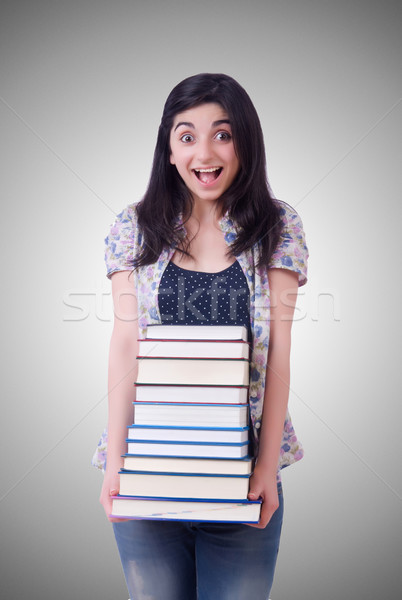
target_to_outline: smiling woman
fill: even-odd
[[[166,102],[158,134],[149,186],[142,200],[124,210],[117,218],[106,240],[107,273],[112,280],[115,316],[109,359],[109,408],[108,431],[102,438],[95,463],[104,469],[107,450],[107,461],[100,500],[113,526],[131,598],[162,600],[265,600],[269,597],[278,551],[283,512],[283,500],[280,469],[302,459],[303,453],[288,414],[290,334],[298,285],[306,283],[307,250],[300,218],[292,208],[274,198],[267,183],[263,137],[257,113],[247,93],[234,79],[222,74],[200,74],[182,81],[173,89]],[[260,521],[252,527],[242,523],[179,522],[156,520],[118,520],[112,516],[112,499],[120,490],[119,470],[123,467],[127,426],[131,424],[139,338],[144,338],[149,326],[159,324],[199,325],[201,323],[246,327],[249,333],[250,357],[248,400],[253,467],[247,499],[262,502]]]
[[[170,163],[176,166],[178,172],[190,193],[194,203],[202,201],[215,203],[232,184],[239,171],[239,163],[234,146],[230,122],[227,113],[218,103],[208,103],[197,106],[175,116],[170,137]]]
[[[216,200],[216,216],[228,213],[236,223],[236,235],[231,244],[229,255],[233,256],[249,249],[258,243],[259,247],[258,267],[267,264],[278,243],[281,230],[280,211],[267,182],[265,151],[262,131],[258,115],[248,94],[233,78],[222,74],[199,74],[182,81],[173,89],[166,100],[158,133],[149,185],[144,197],[138,208],[138,219],[146,240],[134,258],[134,266],[138,267],[155,262],[165,247],[175,245],[183,255],[190,250],[189,242],[192,233],[198,230],[199,224],[188,223],[187,239],[183,240],[178,222],[178,215],[186,222],[198,210],[192,192],[182,174],[190,181],[196,177],[195,173],[180,172],[178,166],[172,163],[172,144],[178,141],[185,147],[201,146],[202,152],[208,155],[199,157],[200,163],[192,164],[193,168],[215,168],[223,165],[212,163],[208,153],[221,144],[234,149],[239,168],[236,175]],[[208,114],[202,122],[193,122],[187,114],[203,105]],[[215,137],[200,140],[194,127],[210,128],[216,126]],[[180,124],[180,136],[175,128]],[[201,191],[197,184],[195,191]]]

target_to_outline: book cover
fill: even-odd
[[[134,408],[134,423],[141,425],[149,424],[152,425],[181,425],[205,427],[215,426],[216,427],[246,427],[248,424],[248,405],[227,405],[213,404],[209,405],[191,404],[167,403],[162,404],[156,403],[133,402]]]
[[[155,324],[151,324],[147,326],[146,335],[146,339],[187,339],[198,340],[202,339],[211,340],[217,339],[226,340],[236,340],[247,341],[248,332],[246,326],[228,325],[177,325]]]
[[[227,384],[236,385],[248,385],[249,381],[249,362],[247,359],[199,358],[166,358],[142,357],[138,359],[138,368],[137,383],[189,384],[196,385],[204,384],[215,385],[223,385]]]
[[[185,501],[181,499],[170,500],[166,499],[146,499],[139,497],[118,495],[113,498],[112,517],[117,518],[148,519],[157,520],[214,522],[241,523],[258,523],[260,517],[261,501],[245,501],[241,502],[221,501]]]
[[[249,475],[226,475],[183,473],[177,473],[133,471],[125,471],[124,469],[119,472],[120,478],[120,494],[134,496],[197,499],[218,499],[243,501],[247,499],[249,484]]]
[[[224,404],[246,404],[248,400],[248,386],[220,385],[204,385],[182,384],[172,384],[168,385],[160,384],[143,383],[135,382],[136,394],[136,401],[141,402],[157,402],[190,403],[209,404],[213,403]]]
[[[233,358],[237,359],[241,358],[248,359],[250,350],[248,343],[240,340],[228,341],[230,340],[203,340],[145,339],[138,339],[138,353],[139,357],[147,356],[150,357],[180,357],[184,358],[188,357],[201,358]]]
[[[149,441],[156,440],[184,442],[235,443],[247,442],[249,438],[249,427],[234,427],[230,428],[206,427],[189,427],[183,426],[179,427],[169,426],[147,425],[133,425],[128,426],[128,441],[133,440],[145,440]]]
[[[163,456],[179,456],[192,458],[196,457],[203,458],[242,458],[248,455],[248,442],[236,443],[228,443],[220,442],[212,444],[205,442],[186,442],[135,440],[127,439],[128,445],[128,454]]]
[[[240,459],[217,459],[213,458],[209,459],[195,458],[171,457],[161,457],[138,455],[132,455],[128,453],[124,455],[124,470],[135,471],[144,471],[161,472],[217,474],[224,475],[230,474],[239,475],[251,475],[253,464],[253,460],[248,457]]]

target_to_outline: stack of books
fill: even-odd
[[[248,456],[249,432],[248,420],[249,350],[246,327],[225,325],[152,325],[147,328],[146,338],[139,340],[138,372],[134,408],[134,423],[129,427],[127,441],[128,449],[120,475],[120,494],[113,499],[112,516],[116,518],[131,518],[256,523],[259,519],[261,502],[247,500],[252,464],[252,459]]]

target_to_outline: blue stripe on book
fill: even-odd
[[[226,427],[228,428],[220,427],[204,427],[182,426],[160,425],[141,425],[134,424],[127,426],[130,429],[158,429],[181,430],[197,430],[205,431],[234,431],[238,432],[247,431],[251,428],[249,426],[245,427]]]
[[[206,460],[236,460],[236,461],[253,458],[248,455],[244,457],[231,457],[213,456],[187,455],[169,455],[163,454],[159,455],[155,454],[125,454],[124,456],[130,457],[153,458],[157,458],[182,459],[187,460],[191,459]],[[143,473],[145,471],[140,471]]]
[[[183,441],[161,440],[153,440],[131,439],[129,438],[125,441],[131,443],[156,444],[178,444],[186,446],[186,445],[209,446],[220,446],[239,447],[248,445],[249,441],[233,443],[223,442],[210,442],[188,441]]]
[[[185,460],[190,459],[203,460],[220,460],[237,461],[235,462],[242,461],[248,461],[254,458],[248,455],[242,457],[235,458],[231,457],[220,457],[208,456],[207,458],[203,458],[199,456],[194,456],[192,457],[177,455],[168,456],[164,455],[155,455],[126,453],[120,456],[125,457],[129,457],[152,458],[158,458],[177,459],[181,459]]]
[[[246,499],[239,501],[240,500],[224,499],[207,499],[202,498],[194,500],[197,502],[208,503],[218,503],[243,504],[261,504],[263,500],[250,500]],[[173,498],[154,496],[146,496],[124,495],[118,494],[111,499],[117,498],[130,499],[130,498],[138,500],[144,499],[152,501],[154,500],[157,501],[170,500]],[[186,498],[174,498],[172,499],[178,502],[185,502],[183,503],[190,501]]]
[[[186,520],[182,518],[176,517],[177,513],[155,513],[154,515],[150,515],[138,517],[133,517],[129,515],[116,515],[112,513],[109,515],[111,518],[125,520],[153,520],[158,521],[181,522]],[[211,520],[211,518],[205,519],[201,519],[192,517],[191,519],[186,519],[187,521],[191,521],[193,523],[205,523],[216,522]],[[217,523],[235,524],[239,524],[239,520],[234,520],[220,519]],[[258,523],[258,520],[250,521],[252,520],[242,520],[241,524],[251,524]],[[193,511],[183,511],[182,515],[193,515]],[[162,517],[161,514],[166,515],[172,514],[172,517]]]
[[[169,406],[198,406],[205,407],[203,406],[212,407],[248,407],[249,405],[248,403],[244,403],[240,404],[237,403],[233,404],[227,404],[205,403],[188,403],[182,402],[178,403],[170,402],[162,402],[164,403],[153,401],[133,401],[132,403],[139,406],[148,405]]]
[[[193,361],[197,360],[198,361],[231,361],[229,362],[238,361],[249,362],[249,359],[245,358],[236,358],[214,357],[188,357],[168,356],[170,357],[162,356],[151,356],[137,355],[136,359],[145,360],[174,360]]]
[[[212,502],[218,502],[221,500],[216,500],[212,498],[210,499],[201,499],[197,497],[184,497],[186,498],[168,497],[141,496],[120,496],[123,498],[134,498],[146,500],[165,500],[176,501],[183,500],[187,502],[199,502],[203,501]],[[235,503],[240,504],[248,503],[247,498],[237,498],[239,499],[226,500],[222,500],[222,502],[231,502]]]
[[[214,388],[248,388],[248,385],[240,385],[218,384],[203,384],[201,383],[197,384],[175,383],[156,383],[134,382],[134,385],[138,387],[144,386],[144,387],[148,386],[179,387],[191,387]]]
[[[199,473],[168,472],[150,471],[146,471],[130,470],[122,468],[119,472],[119,474],[133,474],[148,475],[178,476],[189,477],[187,476],[202,477],[213,477],[236,478],[249,478],[252,474],[221,474]]]

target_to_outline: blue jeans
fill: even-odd
[[[241,524],[157,521],[147,520],[135,520],[112,523],[131,600],[250,600],[267,600],[271,589],[279,546],[283,515],[283,496],[280,483],[278,487],[280,505],[265,530]]]

